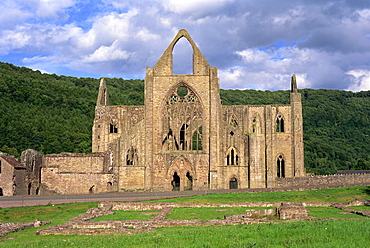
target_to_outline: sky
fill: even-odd
[[[180,29],[186,29],[211,66],[218,66],[221,89],[285,90],[290,88],[290,76],[296,73],[298,88],[331,89],[358,91],[370,90],[370,0],[194,0],[0,0],[0,61],[26,67],[46,73],[77,77],[106,78],[145,79],[145,67],[153,67]],[[174,49],[174,72],[179,74],[191,72],[191,48],[186,39],[180,39]]]

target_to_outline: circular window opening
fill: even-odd
[[[185,97],[188,93],[188,89],[184,86],[180,86],[177,90],[177,93],[179,97]]]

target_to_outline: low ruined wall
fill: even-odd
[[[299,187],[308,188],[313,187],[317,188],[338,187],[343,187],[357,185],[370,185],[370,174],[348,174],[346,175],[335,175],[313,176],[304,177],[282,178],[277,178],[275,182],[275,188],[280,188]]]
[[[99,208],[106,209],[118,210],[133,211],[156,210],[161,210],[165,208],[186,207],[196,208],[201,207],[214,207],[218,208],[229,207],[231,208],[236,207],[277,207],[282,204],[279,202],[255,202],[233,203],[218,204],[216,203],[183,203],[161,202],[146,203],[142,202],[99,202]]]
[[[65,153],[63,154],[53,154],[44,156],[43,161],[43,167],[50,168],[59,168],[59,172],[61,173],[65,172],[70,173],[102,173],[107,166],[107,159],[109,159],[105,153],[83,154]]]
[[[87,173],[60,173],[58,168],[43,168],[41,173],[42,185],[41,194],[85,194],[94,193],[109,192],[113,191],[113,182],[114,184],[113,174]]]

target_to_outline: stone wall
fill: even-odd
[[[48,155],[44,156],[43,163],[43,167],[41,170],[41,181],[42,183],[41,194],[82,194],[108,192],[116,191],[116,179],[114,174],[108,172],[110,158],[108,153],[80,154],[69,154]]]
[[[346,175],[335,175],[313,176],[304,177],[284,178],[277,178],[275,182],[275,188],[282,188],[299,187],[308,188],[306,189],[313,188],[319,188],[338,187],[342,187],[358,185],[370,185],[370,174],[348,174]]]

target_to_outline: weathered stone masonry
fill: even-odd
[[[305,176],[303,156],[301,97],[297,90],[295,75],[292,79],[291,105],[243,106],[221,106],[217,68],[210,66],[186,30],[180,30],[153,68],[147,68],[145,82],[145,106],[110,106],[107,88],[104,79],[101,80],[97,102],[93,131],[93,152],[109,152],[111,156],[111,168],[108,172],[115,175],[114,190],[121,191],[154,190],[154,191],[219,189],[236,188],[255,188],[274,187],[276,178]],[[193,74],[173,74],[173,48],[181,38],[187,39],[193,50]]]

